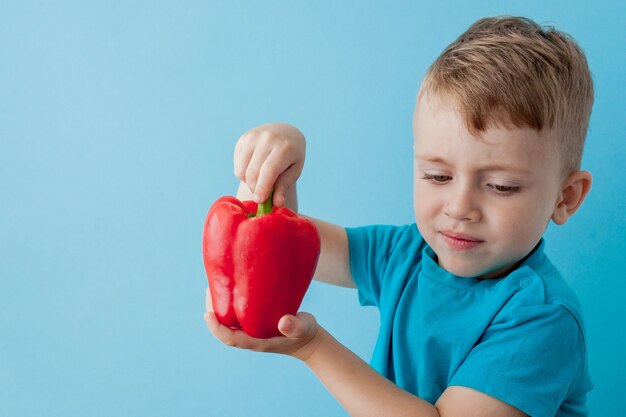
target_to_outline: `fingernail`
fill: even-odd
[[[253,200],[257,203],[260,203],[261,201],[260,196],[258,194],[254,194],[253,196]]]

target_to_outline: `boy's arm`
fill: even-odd
[[[340,343],[319,325],[313,316],[307,313],[298,313],[297,316],[286,315],[279,321],[278,328],[284,336],[267,339],[252,338],[240,330],[234,330],[220,324],[213,313],[209,292],[207,288],[207,311],[204,317],[208,327],[217,338],[229,346],[263,352],[272,352],[290,355],[304,362],[352,417],[401,417],[406,416],[435,417],[522,417],[527,416],[517,409],[495,398],[468,388],[456,386],[448,387],[434,406],[428,402],[403,390],[378,373],[360,358]]]
[[[307,357],[307,352],[303,348],[301,359],[312,371],[351,416],[371,416],[382,417],[389,416],[400,417],[407,416],[440,417],[437,409],[429,403],[401,389],[377,372],[355,354],[341,344],[321,327],[316,340],[311,341],[318,345],[311,348],[315,350]]]
[[[320,326],[316,340],[312,340],[312,354],[301,358],[352,417],[361,416],[383,417],[388,416],[400,417],[405,416],[462,417],[477,416],[484,417],[521,417],[528,416],[516,408],[495,398],[469,388],[456,386],[448,387],[434,406],[428,402],[401,389],[378,373],[355,354],[342,345]],[[307,355],[305,348],[294,357],[300,353]]]
[[[346,231],[343,227],[316,219],[308,218],[314,222],[320,235],[321,243],[321,248],[320,255],[314,276],[315,280],[339,286],[351,288],[356,288],[351,272],[348,239]]]

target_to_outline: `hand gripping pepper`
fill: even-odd
[[[203,257],[215,314],[220,323],[235,329],[241,329],[251,336],[259,338],[267,338],[280,335],[276,325],[284,314],[296,314],[314,274],[320,251],[320,237],[314,224],[309,220],[299,216],[290,209],[272,207],[272,193],[266,202],[258,205],[253,201],[242,201],[230,196],[221,197],[211,207],[205,220],[203,242]]]

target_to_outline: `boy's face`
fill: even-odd
[[[491,127],[479,139],[469,133],[451,101],[433,99],[424,93],[419,101],[414,114],[414,207],[416,223],[421,234],[437,255],[439,266],[458,276],[489,278],[504,276],[515,264],[529,253],[539,241],[553,213],[561,191],[561,174],[559,157],[546,134],[525,128]]]

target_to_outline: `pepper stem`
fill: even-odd
[[[273,206],[272,203],[273,199],[274,189],[272,188],[270,192],[269,196],[265,202],[258,204],[258,206],[256,216],[260,216],[266,214],[270,214],[272,211]]]

